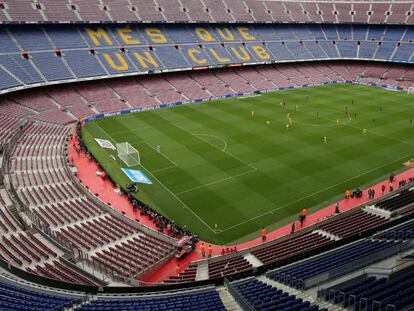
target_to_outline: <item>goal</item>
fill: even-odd
[[[125,163],[128,167],[140,165],[140,156],[139,151],[138,151],[132,146],[127,142],[122,142],[124,143],[120,143],[116,144],[117,154],[120,160]]]

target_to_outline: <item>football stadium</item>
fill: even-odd
[[[182,310],[387,311],[414,310],[414,2],[405,0],[0,0],[0,136],[1,156],[0,185],[0,311],[157,311]]]

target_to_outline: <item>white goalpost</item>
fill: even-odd
[[[122,142],[124,143],[120,143],[116,144],[116,146],[117,154],[120,160],[125,163],[128,167],[140,165],[140,156],[139,151],[138,151],[131,145],[127,142]]]

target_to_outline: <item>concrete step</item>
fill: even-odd
[[[206,280],[209,278],[208,271],[208,265],[207,261],[200,261],[197,266],[196,277],[196,281],[205,280]]]
[[[374,205],[369,205],[364,207],[364,211],[370,214],[376,215],[384,218],[389,219],[391,218],[392,212],[379,208]]]
[[[263,282],[279,289],[283,290],[283,291],[302,299],[305,301],[309,301],[311,303],[315,303],[315,300],[309,295],[303,292],[285,285],[276,281],[270,279],[265,276],[258,277],[258,279]]]
[[[294,295],[298,298],[300,298],[305,301],[309,301],[312,304],[317,304],[320,308],[325,308],[329,311],[345,311],[347,310],[339,306],[330,303],[323,300],[317,301],[310,295],[305,292],[303,292],[285,285],[276,281],[270,279],[264,276],[257,278],[260,280],[272,286],[282,290],[292,295]]]
[[[77,308],[84,305],[90,304],[90,302],[97,299],[98,298],[94,295],[89,295],[89,294],[85,296],[85,301],[80,304],[75,304],[70,307],[66,307],[62,310],[67,311],[73,311]]]
[[[13,205],[13,203],[10,198],[6,190],[4,189],[0,189],[0,195],[5,203],[7,208],[8,207],[9,207]]]
[[[341,239],[340,237],[324,230],[318,229],[319,230],[315,230],[311,233],[317,233],[330,239],[333,240],[337,241],[337,240]]]
[[[318,301],[317,304],[319,305],[320,309],[324,308],[328,310],[329,311],[346,311],[348,310],[338,305],[332,304],[326,301],[322,300],[320,301]]]
[[[242,310],[242,309],[239,304],[238,304],[234,298],[224,286],[220,286],[222,287],[217,287],[216,289],[227,311],[235,311]]]
[[[263,263],[256,257],[252,254],[250,253],[248,253],[243,256],[253,267],[258,267],[263,266]]]

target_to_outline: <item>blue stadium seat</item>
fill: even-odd
[[[377,238],[391,240],[404,240],[414,238],[414,220],[412,220],[393,227],[387,230],[376,235],[374,236]]]
[[[359,58],[368,59],[372,59],[376,50],[378,46],[377,42],[363,41],[361,41],[359,49]]]
[[[413,55],[414,45],[413,43],[401,43],[392,57],[393,60],[398,61],[406,62],[410,61],[411,56]]]
[[[375,25],[369,25],[368,28],[367,40],[374,40],[378,41],[382,40],[383,34],[385,30],[385,26]]]
[[[327,54],[326,54],[322,48],[319,43],[317,43],[314,41],[304,41],[303,43],[305,47],[309,50],[313,57],[313,58],[317,59],[328,58]]]
[[[199,310],[208,311],[225,311],[225,308],[219,296],[218,292],[212,289],[194,292],[178,293],[174,294],[154,296],[146,297],[144,296],[119,299],[100,298],[75,309],[78,311],[146,311],[156,311],[160,310],[171,311],[179,311],[183,310],[190,311],[195,311]]]
[[[256,310],[262,310],[267,311],[267,310],[302,311],[312,311],[325,310],[320,308],[316,305],[311,305],[309,301],[304,301],[297,297],[265,283],[252,277],[251,279],[233,283],[229,286],[232,286],[236,292],[236,294],[241,296],[246,301]]]
[[[0,67],[0,90],[3,90],[11,88],[22,85],[22,84],[9,74]]]
[[[46,35],[42,28],[38,27],[26,26],[18,26],[11,28],[13,36],[21,47],[25,50],[31,51],[44,50],[52,50],[55,48],[46,36]]]
[[[401,241],[395,241],[360,240],[352,244],[317,257],[311,258],[305,261],[283,268],[277,270],[269,274],[269,277],[289,285],[300,288],[304,286],[305,280],[330,271],[336,268],[336,275],[341,275],[340,267],[345,265],[353,261],[360,260],[360,265],[364,265],[364,258],[373,254],[378,254],[391,247],[401,243]],[[348,271],[342,271],[345,273]]]
[[[275,55],[276,59],[281,60],[288,60],[295,59],[294,55],[288,50],[286,45],[281,43],[282,42],[268,42],[267,45],[268,49]]]
[[[296,59],[312,59],[312,55],[310,53],[303,44],[301,44],[298,42],[289,42],[289,40],[286,44],[287,47],[291,53],[292,54],[293,54]]]
[[[378,59],[387,60],[391,59],[392,54],[393,56],[394,51],[396,48],[396,43],[394,42],[382,42],[382,43],[379,47],[376,54],[375,54],[374,58]]]
[[[26,59],[19,55],[0,55],[0,64],[17,78],[23,82],[28,85],[43,82],[45,81],[39,74],[36,70],[32,65],[30,61]]]
[[[320,45],[326,53],[327,54],[329,58],[339,58],[339,55],[334,44],[333,45],[332,41],[319,41]]]
[[[367,31],[368,29],[366,26],[362,25],[354,25],[352,26],[353,36],[353,40],[358,40],[362,41],[366,40],[367,35]]]
[[[337,26],[337,30],[339,37],[339,39],[344,40],[353,40],[352,29],[351,25],[339,25]]]
[[[406,307],[414,303],[414,268],[411,267],[392,275],[388,278],[377,278],[372,276],[364,278],[344,287],[329,290],[324,298],[332,303],[340,305],[346,308],[352,307],[355,310],[367,310],[378,311],[385,310],[393,305],[392,310],[402,310]]]
[[[49,37],[55,46],[62,49],[69,48],[85,48],[88,46],[86,42],[78,31],[74,31],[74,27],[65,25],[55,25],[57,26],[47,28],[47,33]]]
[[[336,42],[340,55],[344,58],[356,58],[357,56],[357,42],[355,41],[337,41],[337,44]]]
[[[97,57],[86,50],[69,50],[64,52],[64,57],[67,63],[77,77],[80,78],[95,76],[103,76],[107,74],[101,65],[98,61]]]
[[[60,57],[59,57],[53,52],[42,52],[40,53],[35,53],[31,54],[31,58],[33,62],[43,75],[49,81],[65,80],[75,78],[70,72]]]
[[[6,30],[0,30],[0,65],[25,85],[48,81],[53,81],[130,73],[147,73],[147,71],[233,64],[237,63],[268,62],[323,59],[372,59],[411,62],[412,53],[414,32],[409,26],[361,25],[266,24],[232,25],[223,24],[211,25],[148,25],[107,25],[103,24],[78,26],[58,25],[9,26]],[[3,81],[3,88],[13,87],[16,83],[12,77],[10,82]],[[29,61],[20,56],[22,50],[28,50],[30,57]],[[56,57],[55,52],[56,47],[62,50],[63,58]],[[12,39],[17,40],[18,46]]]
[[[10,53],[18,51],[18,49],[15,44],[5,30],[1,29],[0,30],[0,52],[3,53]]]
[[[44,292],[24,288],[17,285],[0,282],[0,290],[1,294],[0,305],[0,310],[5,311],[25,311],[29,310],[34,311],[63,311],[65,307],[67,308],[73,306],[73,305],[82,303],[82,299],[78,297],[72,297],[60,295],[54,295]]]

